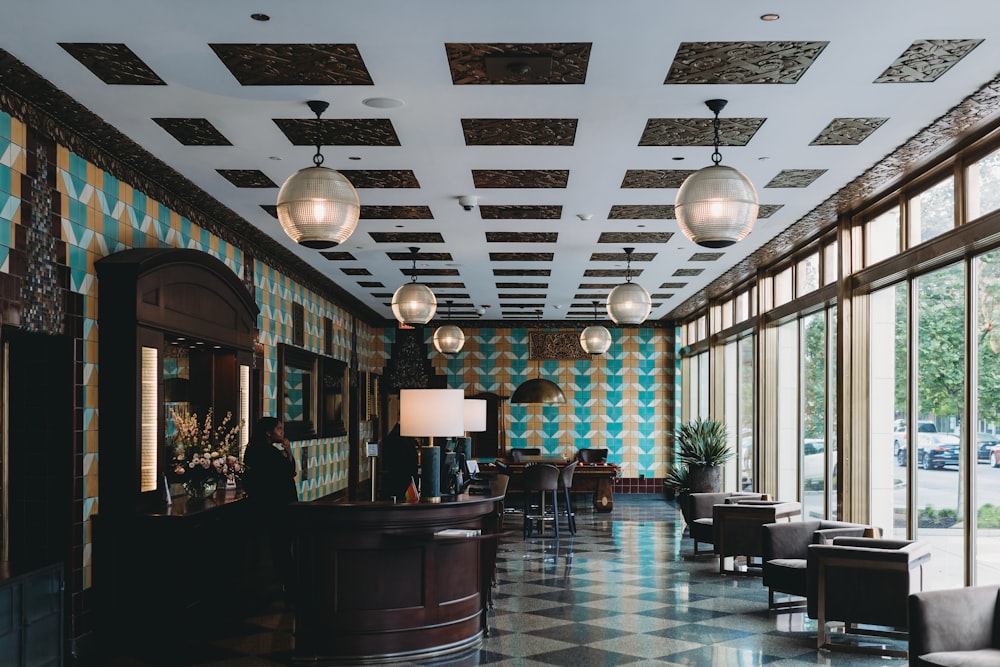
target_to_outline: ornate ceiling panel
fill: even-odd
[[[362,85],[374,85],[356,44],[208,44],[240,84],[245,86]]]
[[[823,51],[829,42],[816,41],[811,42],[762,41],[758,42],[684,42],[680,44],[664,83],[669,84],[794,84],[801,78]]]
[[[470,146],[479,145],[486,146],[490,145],[525,146],[533,145],[544,146],[574,146],[578,119],[548,118],[524,119],[511,118],[491,119],[464,118],[461,120],[466,144]]]

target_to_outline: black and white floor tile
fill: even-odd
[[[682,535],[682,524],[675,505],[653,495],[616,496],[614,512],[604,515],[580,508],[576,537],[564,530],[559,540],[546,536],[521,540],[520,515],[508,516],[510,534],[500,544],[495,607],[490,616],[491,631],[478,650],[462,655],[412,665],[460,667],[486,665],[601,667],[617,665],[711,667],[794,667],[817,666],[860,667],[906,667],[905,659],[815,649],[816,623],[801,613],[768,613],[766,590],[757,576],[719,575],[717,560],[708,554],[693,558],[691,540]],[[179,638],[176,645],[110,658],[100,664],[115,667],[270,667],[292,665],[292,614],[277,592],[237,621],[221,622],[203,637]],[[889,643],[895,649],[905,648],[905,643]]]

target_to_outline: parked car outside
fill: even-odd
[[[960,466],[960,440],[958,436],[946,433],[922,434],[918,443],[917,465],[927,470],[934,469],[941,469],[948,465]]]
[[[906,430],[906,419],[899,419],[894,422],[894,445],[893,452],[899,461],[899,451],[906,448],[906,441],[907,437]],[[918,434],[929,433],[937,433],[938,431],[934,422],[927,420],[919,420],[917,427]],[[905,460],[899,464],[905,466]]]
[[[817,485],[822,486],[824,480],[825,450],[825,443],[823,439],[813,438],[807,438],[803,440],[803,477],[805,488],[809,488],[813,485]]]
[[[977,463],[989,463],[995,468],[1000,466],[1000,434],[994,434],[982,432],[977,434]]]

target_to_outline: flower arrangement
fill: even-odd
[[[183,483],[189,495],[196,497],[203,497],[213,492],[219,484],[230,485],[240,478],[244,470],[239,454],[239,435],[244,422],[232,424],[232,413],[228,412],[218,426],[214,426],[214,408],[209,408],[203,421],[199,422],[198,415],[171,409],[170,415],[176,431],[167,437],[167,443],[173,450],[174,454],[171,463],[172,481]]]

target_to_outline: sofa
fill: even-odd
[[[997,609],[1000,604],[1000,585],[920,592],[910,595],[908,600],[910,621],[909,660],[910,667],[983,667],[1000,665],[1000,616]]]

